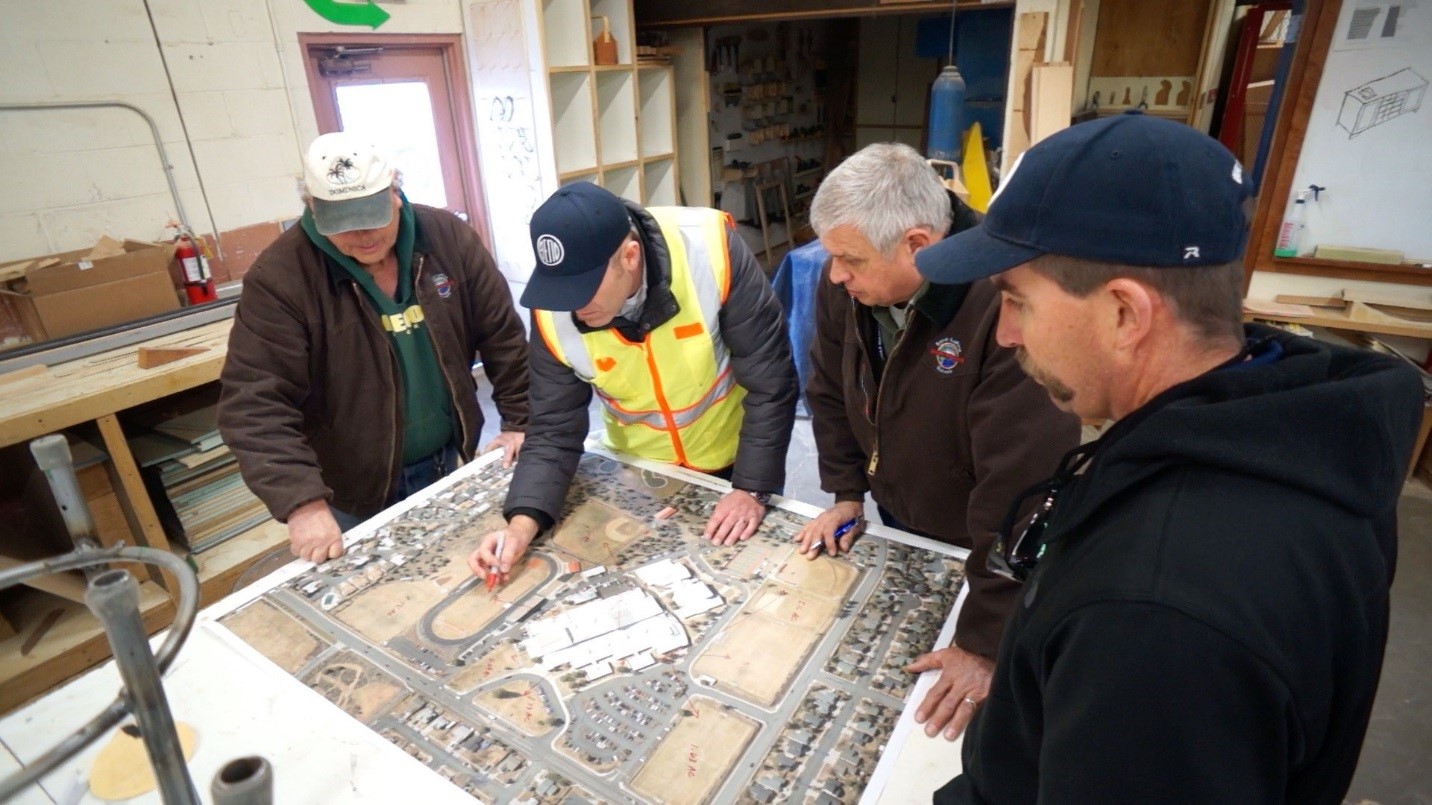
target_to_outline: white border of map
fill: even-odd
[[[923,674],[909,695],[889,741],[859,801],[863,805],[911,801],[912,796],[925,800],[929,793],[960,772],[961,739],[954,742],[925,736],[922,727],[913,720],[916,707],[939,675],[934,671]],[[500,458],[500,452],[490,452],[419,493],[384,510],[344,535],[345,547],[368,539],[378,530],[407,511],[420,506]],[[311,569],[312,563],[296,561],[211,605],[201,614],[200,621],[213,623],[222,637],[252,651],[250,646],[218,624],[218,620]],[[585,451],[717,491],[727,491],[730,486],[708,475],[673,466],[617,454],[605,449],[595,437],[587,442]],[[867,534],[967,561],[970,551],[878,524],[868,523],[865,528]],[[820,515],[822,508],[803,502],[774,495],[771,505],[810,519]],[[969,588],[963,582],[955,604],[942,628],[936,645],[943,646],[951,644],[957,616]]]

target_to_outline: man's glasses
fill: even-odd
[[[1011,504],[986,561],[987,568],[996,575],[1018,582],[1024,582],[1035,568],[1044,552],[1044,541],[1060,491],[1091,459],[1100,442],[1096,441],[1073,449],[1061,459],[1059,469],[1053,477],[1022,492]],[[1011,537],[1026,501],[1041,494],[1045,498],[1016,537]]]
[[[1043,552],[1043,537],[1047,529],[1063,481],[1057,477],[1029,489],[1016,498],[1009,510],[987,558],[987,568],[996,575],[1022,583],[1035,568]],[[1010,537],[1025,501],[1041,492],[1046,496],[1027,523],[1014,538]]]

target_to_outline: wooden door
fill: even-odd
[[[343,130],[367,131],[384,144],[403,173],[403,189],[410,201],[447,209],[473,224],[486,240],[488,227],[479,184],[475,139],[456,42],[426,42],[415,36],[389,40],[377,36],[338,42],[340,35],[304,37],[315,116],[321,133]]]

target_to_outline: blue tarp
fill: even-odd
[[[781,262],[773,280],[774,289],[786,312],[787,329],[800,384],[800,402],[797,409],[808,415],[809,411],[804,396],[811,369],[810,349],[814,337],[815,321],[814,305],[817,286],[821,279],[821,270],[829,254],[816,240],[790,251]]]

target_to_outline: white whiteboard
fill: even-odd
[[[1327,188],[1316,203],[1310,202],[1301,252],[1308,253],[1318,244],[1402,250],[1406,259],[1432,263],[1432,227],[1427,224],[1432,208],[1432,100],[1427,97],[1432,74],[1432,0],[1344,0],[1309,122],[1292,187],[1293,191],[1315,184]]]

